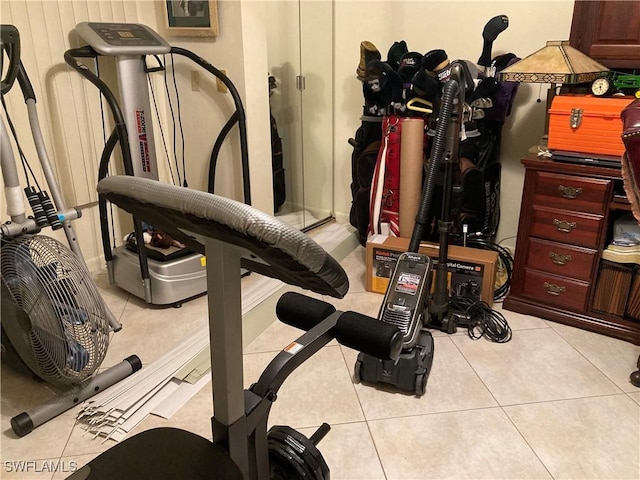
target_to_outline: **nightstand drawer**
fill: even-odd
[[[561,210],[534,205],[531,226],[531,236],[541,237],[545,239],[551,240],[592,248],[598,248],[600,237],[604,216],[577,212],[573,211]]]
[[[591,281],[593,269],[597,258],[597,251],[593,250],[545,240],[530,237],[528,240],[527,258],[525,266],[546,272],[585,281]]]
[[[611,180],[574,176],[569,176],[555,173],[541,172],[535,172],[537,182],[533,200],[535,204],[589,213],[604,213],[608,205],[609,193],[611,184]]]
[[[590,283],[580,281],[525,268],[525,276],[523,296],[529,297],[542,302],[548,305],[553,305],[565,309],[570,309],[580,311],[585,311],[589,291]]]

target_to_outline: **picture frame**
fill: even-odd
[[[211,37],[219,35],[217,8],[217,0],[163,0],[164,7],[165,27],[167,35],[174,36],[183,36]]]

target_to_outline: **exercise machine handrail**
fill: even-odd
[[[210,161],[208,181],[208,189],[209,193],[214,193],[215,173],[219,152],[224,141],[234,124],[238,123],[240,142],[242,171],[243,173],[244,203],[251,205],[251,194],[249,174],[248,151],[248,147],[246,125],[246,117],[241,98],[235,86],[225,74],[201,57],[190,51],[179,47],[172,46],[170,52],[187,57],[220,80],[230,92],[235,105],[235,111],[223,127],[217,138],[212,150]]]
[[[90,45],[68,50],[63,54],[66,63],[97,87],[106,100],[111,110],[115,122],[114,132],[119,143],[123,161],[125,175],[134,175],[129,139],[125,120],[115,95],[105,82],[92,72],[76,58],[97,58],[99,54]],[[105,258],[108,266],[113,259],[110,243],[106,203],[105,199],[99,199],[99,215],[101,227],[101,236]],[[98,181],[108,176],[108,164],[115,145],[113,132],[103,150],[98,172]],[[148,290],[150,276],[146,251],[144,248],[138,248],[141,278]],[[137,245],[144,245],[143,231],[141,222],[134,217],[133,220],[135,236]],[[109,276],[113,271],[109,269]]]

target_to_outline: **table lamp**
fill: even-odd
[[[571,85],[587,83],[606,75],[609,69],[571,46],[569,41],[548,41],[546,46],[501,71],[498,75],[499,81],[508,81],[524,83],[546,83],[550,84],[547,96],[544,134],[543,139],[545,146],[548,137],[549,121],[549,110],[559,84]]]

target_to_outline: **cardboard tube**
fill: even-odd
[[[399,221],[400,237],[410,238],[413,231],[420,200],[422,182],[424,139],[424,118],[405,118],[402,125],[401,136],[400,173],[400,192]]]

